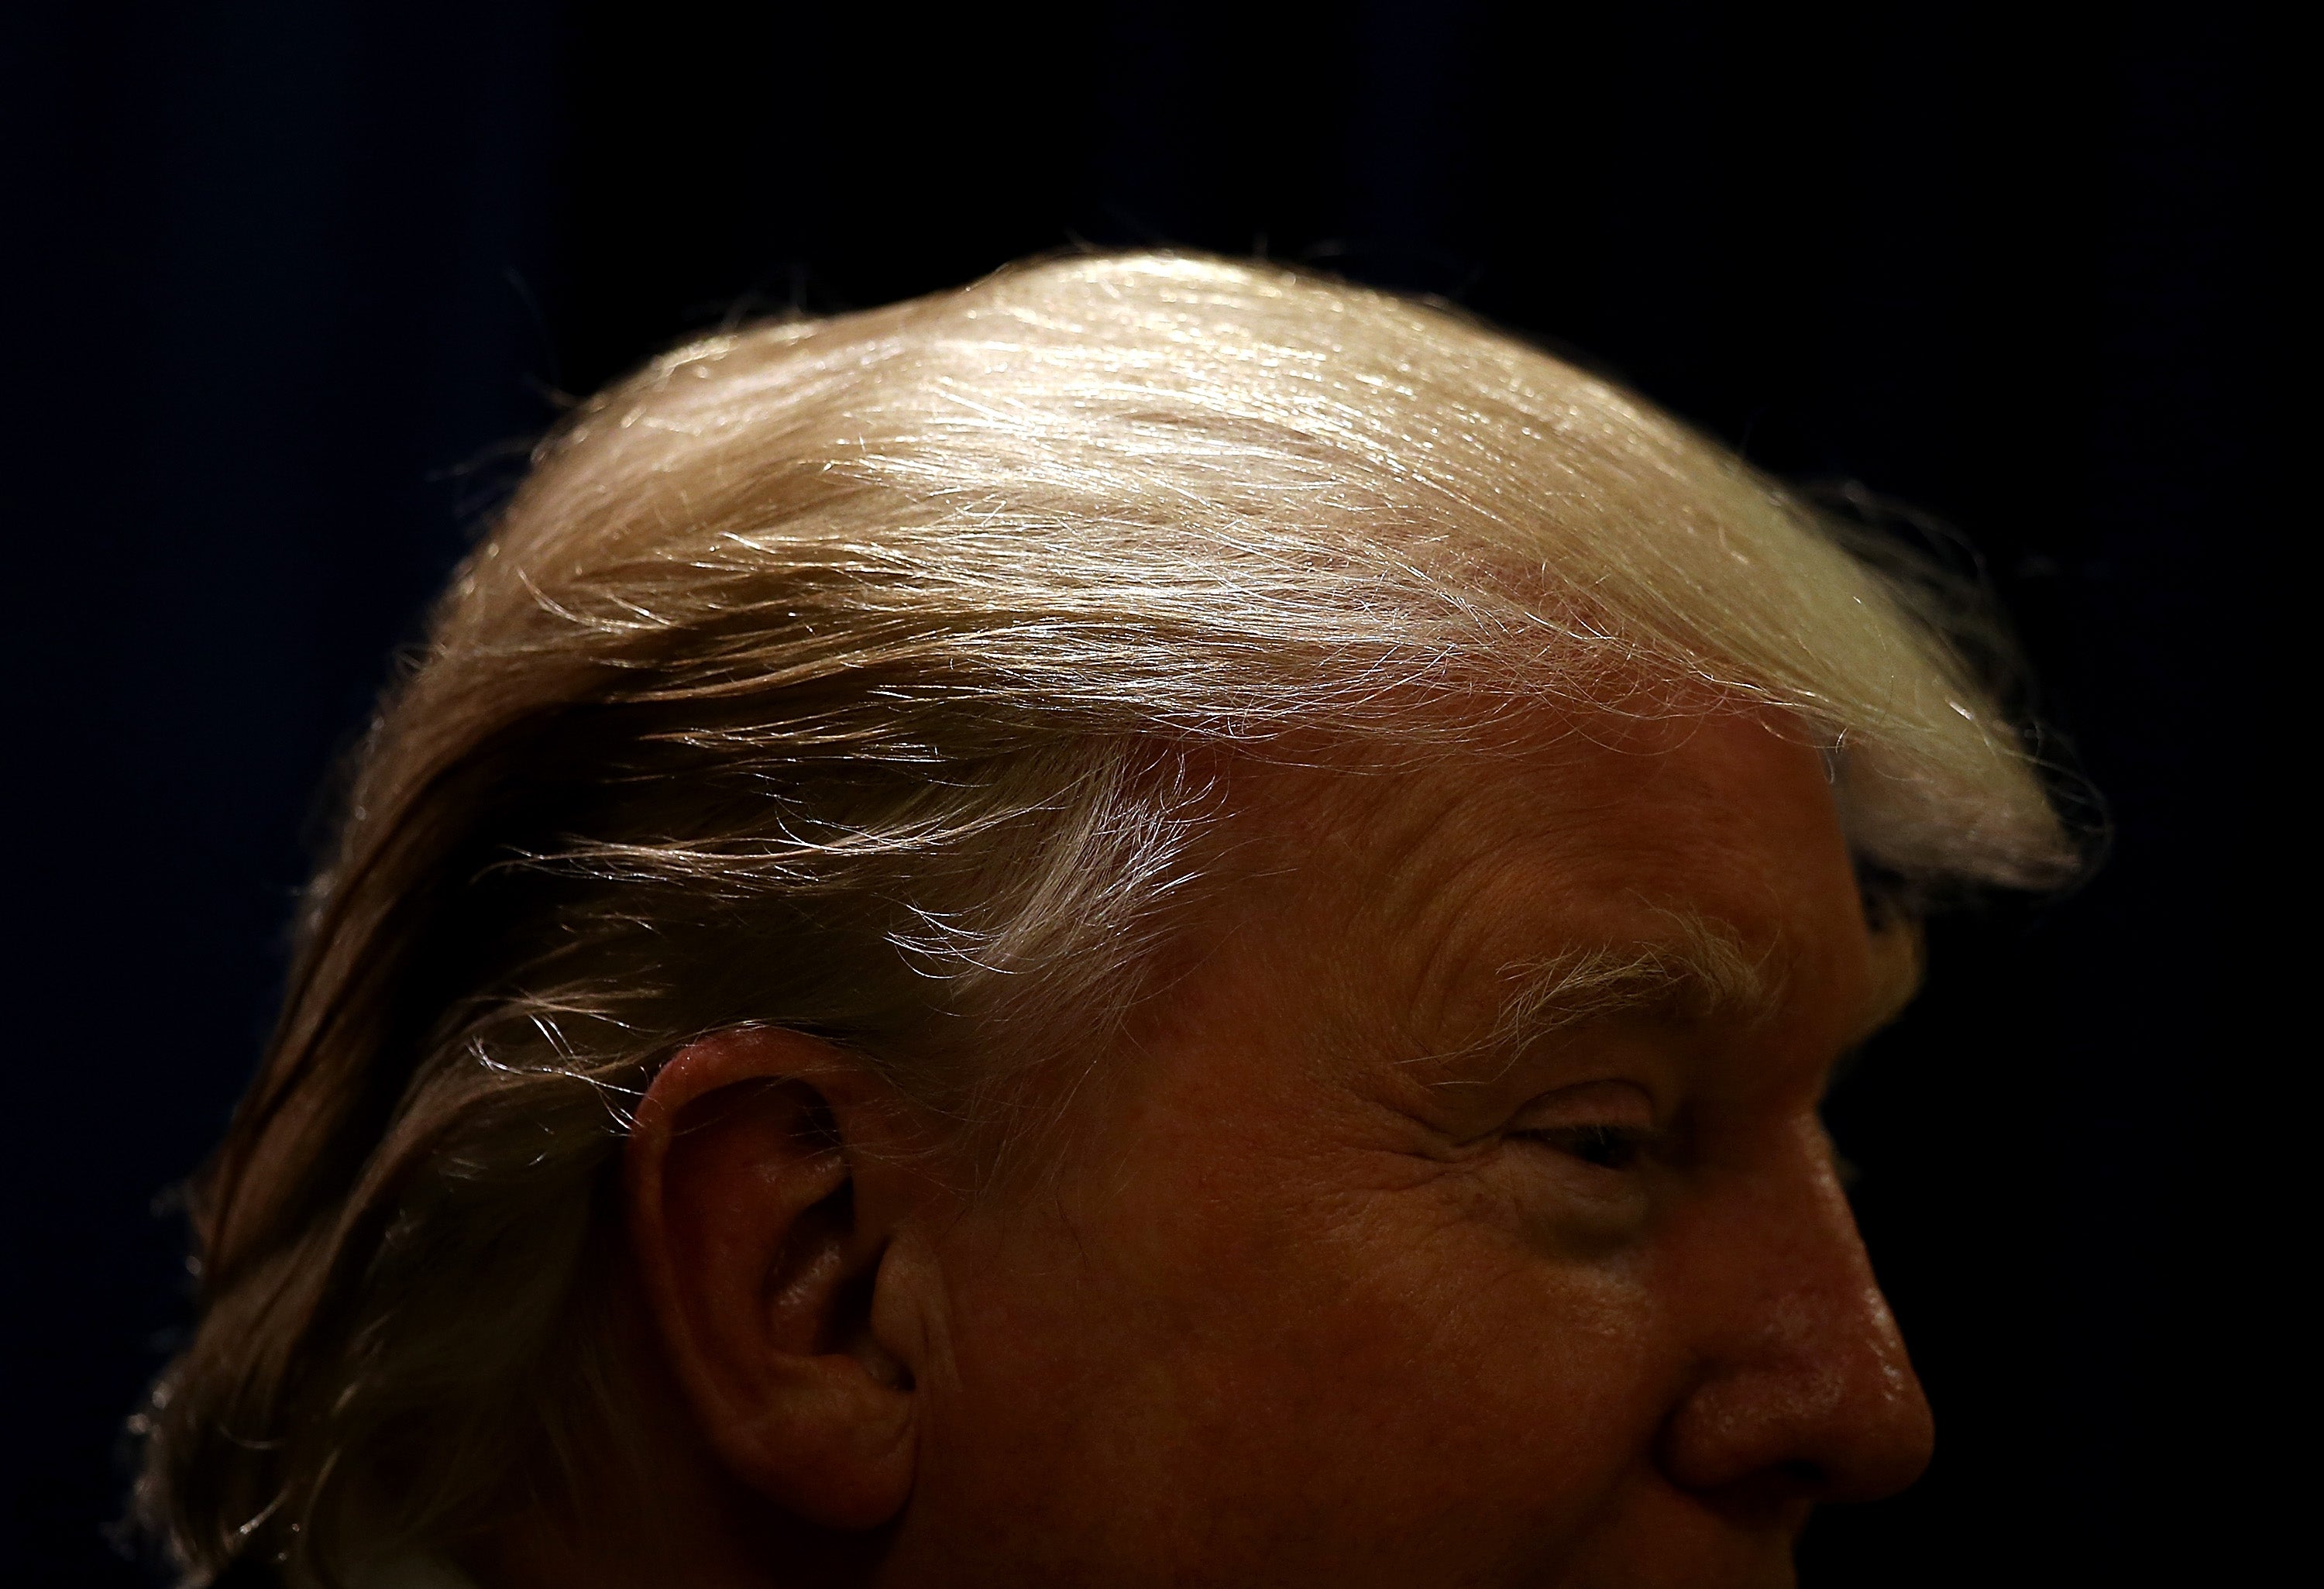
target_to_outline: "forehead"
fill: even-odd
[[[1305,978],[1347,982],[1341,993],[1360,1004],[1394,992],[1401,1018],[1425,1028],[1458,1022],[1467,1003],[1502,993],[1512,972],[1571,950],[1670,939],[1674,921],[1711,922],[1786,981],[1795,973],[1836,975],[1847,967],[1819,963],[1861,953],[1863,928],[1849,857],[1821,756],[1763,719],[1727,714],[1567,720],[1383,771],[1325,767],[1262,771],[1245,807],[1242,919],[1272,921],[1268,958],[1296,945],[1331,946],[1330,965],[1308,965]]]
[[[1360,865],[1377,909],[1425,910],[1447,883],[1555,878],[1569,906],[1608,888],[1623,896],[1711,889],[1746,915],[1781,904],[1811,860],[1818,872],[1850,870],[1835,801],[1819,754],[1777,724],[1742,712],[1630,718],[1610,714],[1561,717],[1482,743],[1458,744],[1385,762],[1350,759],[1296,769],[1268,768],[1247,784],[1245,808],[1254,823],[1246,831],[1275,866],[1305,874],[1323,864]]]

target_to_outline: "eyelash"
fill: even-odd
[[[1523,1133],[1584,1162],[1610,1170],[1624,1171],[1634,1168],[1649,1145],[1651,1133],[1637,1128],[1600,1124],[1592,1124],[1530,1132]]]

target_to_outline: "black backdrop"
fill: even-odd
[[[1816,12],[1694,0],[1494,7],[1464,0],[1085,5],[1074,23],[966,7],[938,22],[881,7],[273,0],[234,5],[22,7],[5,21],[11,467],[5,480],[12,908],[6,1436],[18,1583],[138,1583],[101,1536],[124,1485],[119,1424],[185,1312],[181,1245],[164,1196],[218,1131],[263,1035],[319,779],[357,726],[384,662],[564,393],[586,392],[678,334],[758,309],[856,307],[960,282],[1016,255],[1079,244],[1171,243],[1309,262],[1370,282],[1443,294],[1582,353],[1784,474],[1863,482],[1964,526],[2017,615],[2058,723],[2113,806],[2116,853],[2099,882],[2061,905],[1986,911],[1941,928],[1927,1005],[1835,1102],[1866,1231],[1939,1409],[1938,1460],[1908,1496],[1818,1522],[1804,1554],[1811,1584],[2132,1582],[2217,1532],[2195,1459],[2163,1432],[2213,1394],[2183,1303],[2192,1206],[2214,1178],[2218,974],[2235,938],[2218,840],[2250,818],[2217,751],[2235,727],[2251,581],[2277,577],[2290,538],[2256,485],[2264,437],[2257,47],[2221,8],[2119,8],[2087,20],[1975,0]]]

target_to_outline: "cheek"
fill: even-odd
[[[953,1295],[955,1378],[946,1408],[931,1407],[931,1458],[955,1471],[982,1517],[1019,1520],[1019,1546],[1048,1558],[1174,1560],[1231,1576],[1296,1558],[1304,1578],[1334,1559],[1341,1582],[1419,1582],[1522,1562],[1545,1566],[1568,1550],[1622,1479],[1643,1463],[1663,1410],[1653,1393],[1656,1335],[1643,1290],[1615,1266],[1555,1263],[1471,1207],[1442,1179],[1358,1193],[1321,1190],[1362,1179],[1352,1166],[1243,1159],[1238,1170],[1178,1159],[1179,1173],[1122,1187],[1077,1217],[1022,1224],[992,1243]]]

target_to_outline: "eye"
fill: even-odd
[[[1520,1133],[1588,1164],[1620,1172],[1635,1168],[1646,1151],[1652,1132],[1643,1128],[1607,1123],[1590,1123],[1528,1131]]]
[[[1625,1177],[1642,1167],[1656,1149],[1663,1133],[1654,1098],[1637,1083],[1607,1079],[1558,1089],[1532,1100],[1505,1128],[1510,1140],[1547,1150],[1563,1162],[1577,1188],[1599,1196],[1613,1189],[1599,1172]]]

